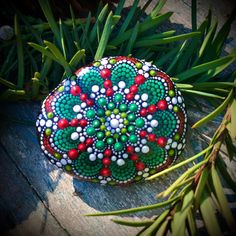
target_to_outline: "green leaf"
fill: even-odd
[[[208,97],[220,99],[224,99],[223,100],[226,98],[212,93],[209,93],[195,90],[181,89],[182,92],[184,92],[198,95]]]
[[[17,87],[17,86],[9,81],[4,79],[0,77],[0,83],[4,85],[5,86],[6,86],[11,89],[16,89]]]
[[[212,112],[210,113],[202,119],[195,123],[192,127],[192,128],[196,128],[199,127],[213,119],[223,111],[231,100],[232,98],[233,93],[233,89],[232,89],[227,97],[223,103]]]
[[[135,45],[135,47],[149,47],[154,45],[158,45],[170,43],[181,40],[185,40],[189,38],[194,38],[192,37],[200,36],[200,33],[198,32],[193,32],[191,33],[183,34],[175,36],[168,37],[160,39],[156,39],[146,40],[138,41]]]
[[[230,134],[233,140],[236,140],[236,99],[235,96],[233,100],[230,108],[231,112],[230,114],[231,114],[230,132]]]
[[[54,34],[59,45],[60,45],[61,42],[60,37],[60,33],[57,23],[54,18],[50,5],[48,0],[38,0],[41,7],[50,27]]]
[[[24,62],[24,58],[23,45],[22,38],[20,30],[19,20],[18,15],[15,15],[14,20],[14,27],[16,38],[17,47],[18,69],[17,87],[17,88],[22,89],[24,84],[24,79],[25,73],[24,69],[25,67]]]
[[[117,21],[117,17],[113,16],[112,12],[110,12],[107,18],[103,31],[98,47],[94,58],[96,60],[98,60],[102,58],[106,48],[108,41],[110,35],[112,31],[112,27]],[[115,46],[117,45],[111,44]]]
[[[127,46],[126,51],[125,49],[124,55],[129,55],[131,53],[134,46],[134,44],[136,40],[138,33],[139,27],[139,23],[138,21],[133,29],[133,31],[130,39]]]
[[[70,61],[69,64],[71,67],[76,67],[79,62],[85,55],[85,50],[83,49],[76,52],[76,53]]]
[[[191,7],[191,13],[192,27],[192,31],[196,31],[197,27],[197,1],[195,0],[190,1],[192,2]]]
[[[62,46],[63,55],[65,59],[66,60],[67,60],[66,49],[64,35],[63,28],[63,24],[60,18],[59,20],[59,24],[60,34],[61,48]]]
[[[153,18],[157,16],[160,12],[160,11],[163,7],[165,4],[167,0],[159,0],[154,8],[151,12],[150,17]]]
[[[118,5],[117,6],[114,14],[116,15],[120,15],[122,11],[124,6],[125,0],[120,0],[119,2],[118,0]]]
[[[139,33],[142,33],[150,29],[155,27],[159,24],[168,19],[172,14],[172,12],[168,12],[168,13],[163,14],[152,19],[146,19],[144,22],[140,23],[140,26]],[[130,38],[132,33],[132,29],[130,29],[125,32],[124,33],[123,35],[112,40],[110,44],[115,45],[113,46],[117,46],[119,45]]]
[[[187,220],[189,231],[189,235],[196,236],[197,234],[197,228],[195,218],[193,214],[193,210],[190,210],[188,213]]]
[[[149,226],[155,221],[153,220],[146,220],[138,221],[130,220],[116,219],[112,219],[112,221],[118,224],[123,225],[134,227],[142,227]]]
[[[221,231],[220,227],[215,214],[215,210],[213,207],[213,202],[208,192],[206,191],[204,191],[201,197],[200,207],[200,211],[205,225],[208,232],[210,236],[222,236],[223,234]]]
[[[136,212],[150,210],[159,208],[164,207],[169,205],[173,202],[178,201],[180,198],[180,196],[178,196],[176,197],[166,201],[157,203],[152,205],[144,206],[133,208],[120,210],[107,212],[97,213],[91,214],[87,214],[84,216],[99,216],[116,215],[127,214]]]
[[[221,183],[221,181],[216,170],[215,166],[213,164],[211,171],[211,173],[213,184],[220,207],[223,215],[226,220],[226,221],[232,232],[235,232],[235,222],[231,211],[228,203],[223,189]]]

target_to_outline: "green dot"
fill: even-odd
[[[173,97],[175,94],[176,93],[172,90],[169,90],[168,94],[169,92],[169,96]]]
[[[126,127],[129,123],[129,122],[126,118],[124,121],[124,125],[126,125]]]
[[[121,113],[121,118],[126,118],[127,116],[128,115],[124,112]]]
[[[94,127],[88,127],[86,130],[87,135],[89,136],[93,136],[94,135],[96,131],[95,131]]]
[[[110,110],[106,110],[105,113],[106,116],[110,116],[111,115],[111,111]]]
[[[71,165],[66,165],[65,168],[66,171],[71,171],[72,169]]]
[[[174,140],[177,141],[181,138],[180,137],[179,133],[176,133],[174,137]]]
[[[136,143],[138,139],[136,135],[132,134],[133,135],[130,135],[129,139],[131,143]]]
[[[115,143],[114,147],[115,151],[122,151],[123,147],[123,144],[119,142]]]
[[[112,58],[114,59],[110,59],[109,61],[111,64],[115,64],[116,63],[116,59]]]
[[[119,138],[119,134],[117,133],[116,133],[113,135],[114,139],[118,139]]]
[[[100,67],[100,62],[94,62],[94,66],[98,67],[99,65]]]
[[[138,108],[137,104],[133,103],[131,103],[129,107],[129,110],[132,112],[134,112],[138,110]]]
[[[135,126],[131,125],[129,126],[128,127],[128,131],[131,133],[135,131]]]
[[[156,75],[156,71],[154,70],[150,70],[150,72],[149,72],[151,76],[155,76]]]
[[[96,135],[98,139],[103,139],[105,135],[104,134],[103,132],[98,132]]]
[[[142,68],[142,63],[138,62],[135,64],[138,69]]]
[[[62,86],[58,88],[59,93],[60,92],[63,92],[64,90],[64,86]]]
[[[127,118],[129,121],[134,121],[136,117],[135,116],[134,114],[129,114]]]
[[[142,176],[138,176],[138,175],[134,178],[136,182],[137,181],[140,181],[142,178]]]
[[[106,128],[106,126],[104,124],[100,126],[100,130],[104,131]]]
[[[102,97],[98,99],[98,104],[101,106],[105,106],[107,101],[106,100],[106,99]]]
[[[126,128],[122,128],[121,131],[122,134],[126,134],[127,133],[127,129]]]
[[[93,109],[89,109],[88,111],[87,109],[86,115],[88,119],[93,119],[95,116],[95,111]]]
[[[47,116],[49,119],[53,118],[54,114],[51,112],[50,111],[47,115]]]
[[[121,102],[123,98],[123,96],[122,95],[118,93],[118,94],[115,95],[115,101],[117,102]]]
[[[105,135],[108,137],[112,134],[111,133],[110,131],[106,131]]]
[[[155,174],[157,171],[155,169],[151,169],[149,172],[150,175]]]
[[[168,153],[170,155],[168,156],[173,156],[175,153],[176,152],[172,149],[170,149]]]
[[[117,108],[113,110],[113,112],[115,115],[119,114],[119,110]]]
[[[61,155],[59,153],[55,153],[54,155],[56,159],[60,160],[61,159]]]
[[[99,117],[103,117],[105,113],[104,110],[100,109],[97,110],[97,114]]]
[[[109,103],[108,104],[108,108],[109,110],[113,110],[115,108],[115,104],[111,102]]]
[[[138,118],[135,122],[135,123],[138,128],[142,128],[143,127],[145,123],[143,119],[142,118]]]
[[[122,111],[122,112],[127,110],[127,105],[126,104],[122,104],[119,106],[119,110]]]
[[[121,135],[121,138],[120,138],[122,142],[127,142],[128,141],[128,137],[125,135]]]
[[[51,129],[49,128],[48,127],[45,131],[46,136],[49,136],[51,133]]]
[[[114,140],[111,136],[110,138],[107,138],[106,142],[108,143],[106,144],[112,145],[114,142]]]
[[[176,111],[176,114],[179,110],[178,106],[174,106],[173,109],[175,113]]]
[[[100,121],[98,120],[94,120],[92,124],[93,124],[93,127],[98,128],[100,125]]]
[[[105,143],[102,141],[97,141],[95,145],[97,149],[101,150],[105,148]]]

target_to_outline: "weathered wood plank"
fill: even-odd
[[[0,147],[0,217],[0,231],[2,236],[3,234],[14,235],[68,235],[66,231],[62,228],[45,206],[41,199],[37,195],[28,181],[25,177],[15,165],[10,158],[6,153],[0,145]]]

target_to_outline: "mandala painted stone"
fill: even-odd
[[[71,78],[65,80],[55,89],[50,93],[43,103],[41,112],[36,123],[39,135],[41,148],[51,162],[69,173],[82,179],[103,184],[120,185],[140,181],[153,174],[168,167],[181,153],[185,144],[186,124],[187,120],[183,98],[175,85],[168,76],[153,65],[142,60],[120,56],[104,58],[78,70]]]

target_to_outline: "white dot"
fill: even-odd
[[[46,127],[51,127],[53,123],[52,122],[51,120],[47,120],[46,125]]]
[[[142,144],[146,144],[147,142],[147,140],[146,139],[142,139],[141,142]]]
[[[90,161],[95,161],[96,159],[96,155],[94,154],[90,154],[89,157]]]
[[[60,162],[56,162],[56,164],[58,167],[62,167],[62,164]]]
[[[79,112],[81,109],[80,105],[75,105],[73,108],[74,113],[75,112]]]
[[[103,155],[104,154],[100,153],[97,155],[99,159],[102,159],[103,157]]]
[[[82,130],[82,128],[81,127],[77,127],[76,130],[76,131],[80,133]]]
[[[149,120],[153,119],[152,118],[152,115],[148,115],[147,118]]]
[[[149,69],[150,68],[146,65],[143,65],[142,69],[145,71],[148,71]]]
[[[80,137],[80,142],[84,142],[85,141],[85,137],[83,136]]]
[[[102,93],[105,93],[106,92],[105,88],[103,88],[99,91]]]
[[[62,165],[66,165],[67,163],[68,162],[64,159],[61,159],[60,161]]]
[[[142,105],[143,107],[147,107],[148,106],[147,102],[143,102]]]
[[[118,84],[118,85],[121,89],[125,88],[126,85],[124,81],[120,81]]]
[[[122,159],[118,159],[117,161],[117,165],[121,166],[125,164],[125,161]]]
[[[92,87],[92,91],[95,93],[99,91],[99,86],[97,85],[93,85]]]
[[[140,152],[140,148],[139,147],[135,147],[135,152]]]
[[[144,173],[143,176],[145,178],[149,176],[149,173]]]
[[[88,153],[92,153],[93,151],[93,150],[90,146],[87,150]]]
[[[149,78],[149,74],[147,73],[145,73],[144,76],[145,78]]]
[[[144,153],[148,153],[149,151],[149,147],[147,146],[143,146],[142,149],[143,154]]]
[[[82,103],[81,104],[81,108],[85,108],[86,107],[86,103],[84,102]]]
[[[82,117],[82,114],[78,114],[77,117],[78,119],[82,119],[83,115]]]
[[[117,157],[116,159],[116,156],[112,156],[111,159],[112,161],[116,161]]]
[[[183,102],[181,97],[178,97],[178,102],[181,103]]]
[[[171,146],[172,148],[176,148],[177,146],[177,142],[173,142]]]
[[[56,122],[60,119],[58,117],[54,117],[53,121]]]
[[[105,184],[108,182],[105,180],[101,180],[100,183],[104,185]]]
[[[79,138],[79,134],[77,132],[73,132],[71,135],[71,139],[73,140],[77,140]]]
[[[129,93],[129,89],[127,87],[124,91],[125,94],[128,94]]]
[[[120,132],[120,128],[116,128],[116,132]]]
[[[170,101],[171,98],[170,97],[166,97],[166,101]]]
[[[184,146],[181,144],[182,143],[178,144],[177,149],[179,150]]]
[[[112,119],[110,122],[110,126],[115,129],[116,128],[120,127],[119,126],[119,121],[116,119]]]
[[[152,120],[150,124],[151,124],[152,127],[157,127],[158,125],[158,121],[156,120]]]
[[[140,99],[140,95],[138,94],[136,94],[134,98],[135,100],[139,100]]]
[[[108,64],[108,60],[104,59],[102,61],[101,59],[101,64],[104,65]]]
[[[147,101],[148,99],[148,94],[142,94],[141,98],[143,101]]]
[[[40,126],[44,126],[46,122],[44,121],[46,120],[41,119],[40,122]]]
[[[125,153],[121,156],[124,158],[128,158],[128,154],[126,153]]]
[[[153,129],[150,127],[148,127],[147,130],[150,134],[151,133]]]
[[[116,91],[118,90],[118,88],[115,84],[115,86],[113,86],[113,90]]]
[[[175,104],[177,104],[177,98],[175,97],[172,98],[172,103]]]
[[[168,109],[171,110],[173,109],[173,106],[172,105],[168,105]]]

